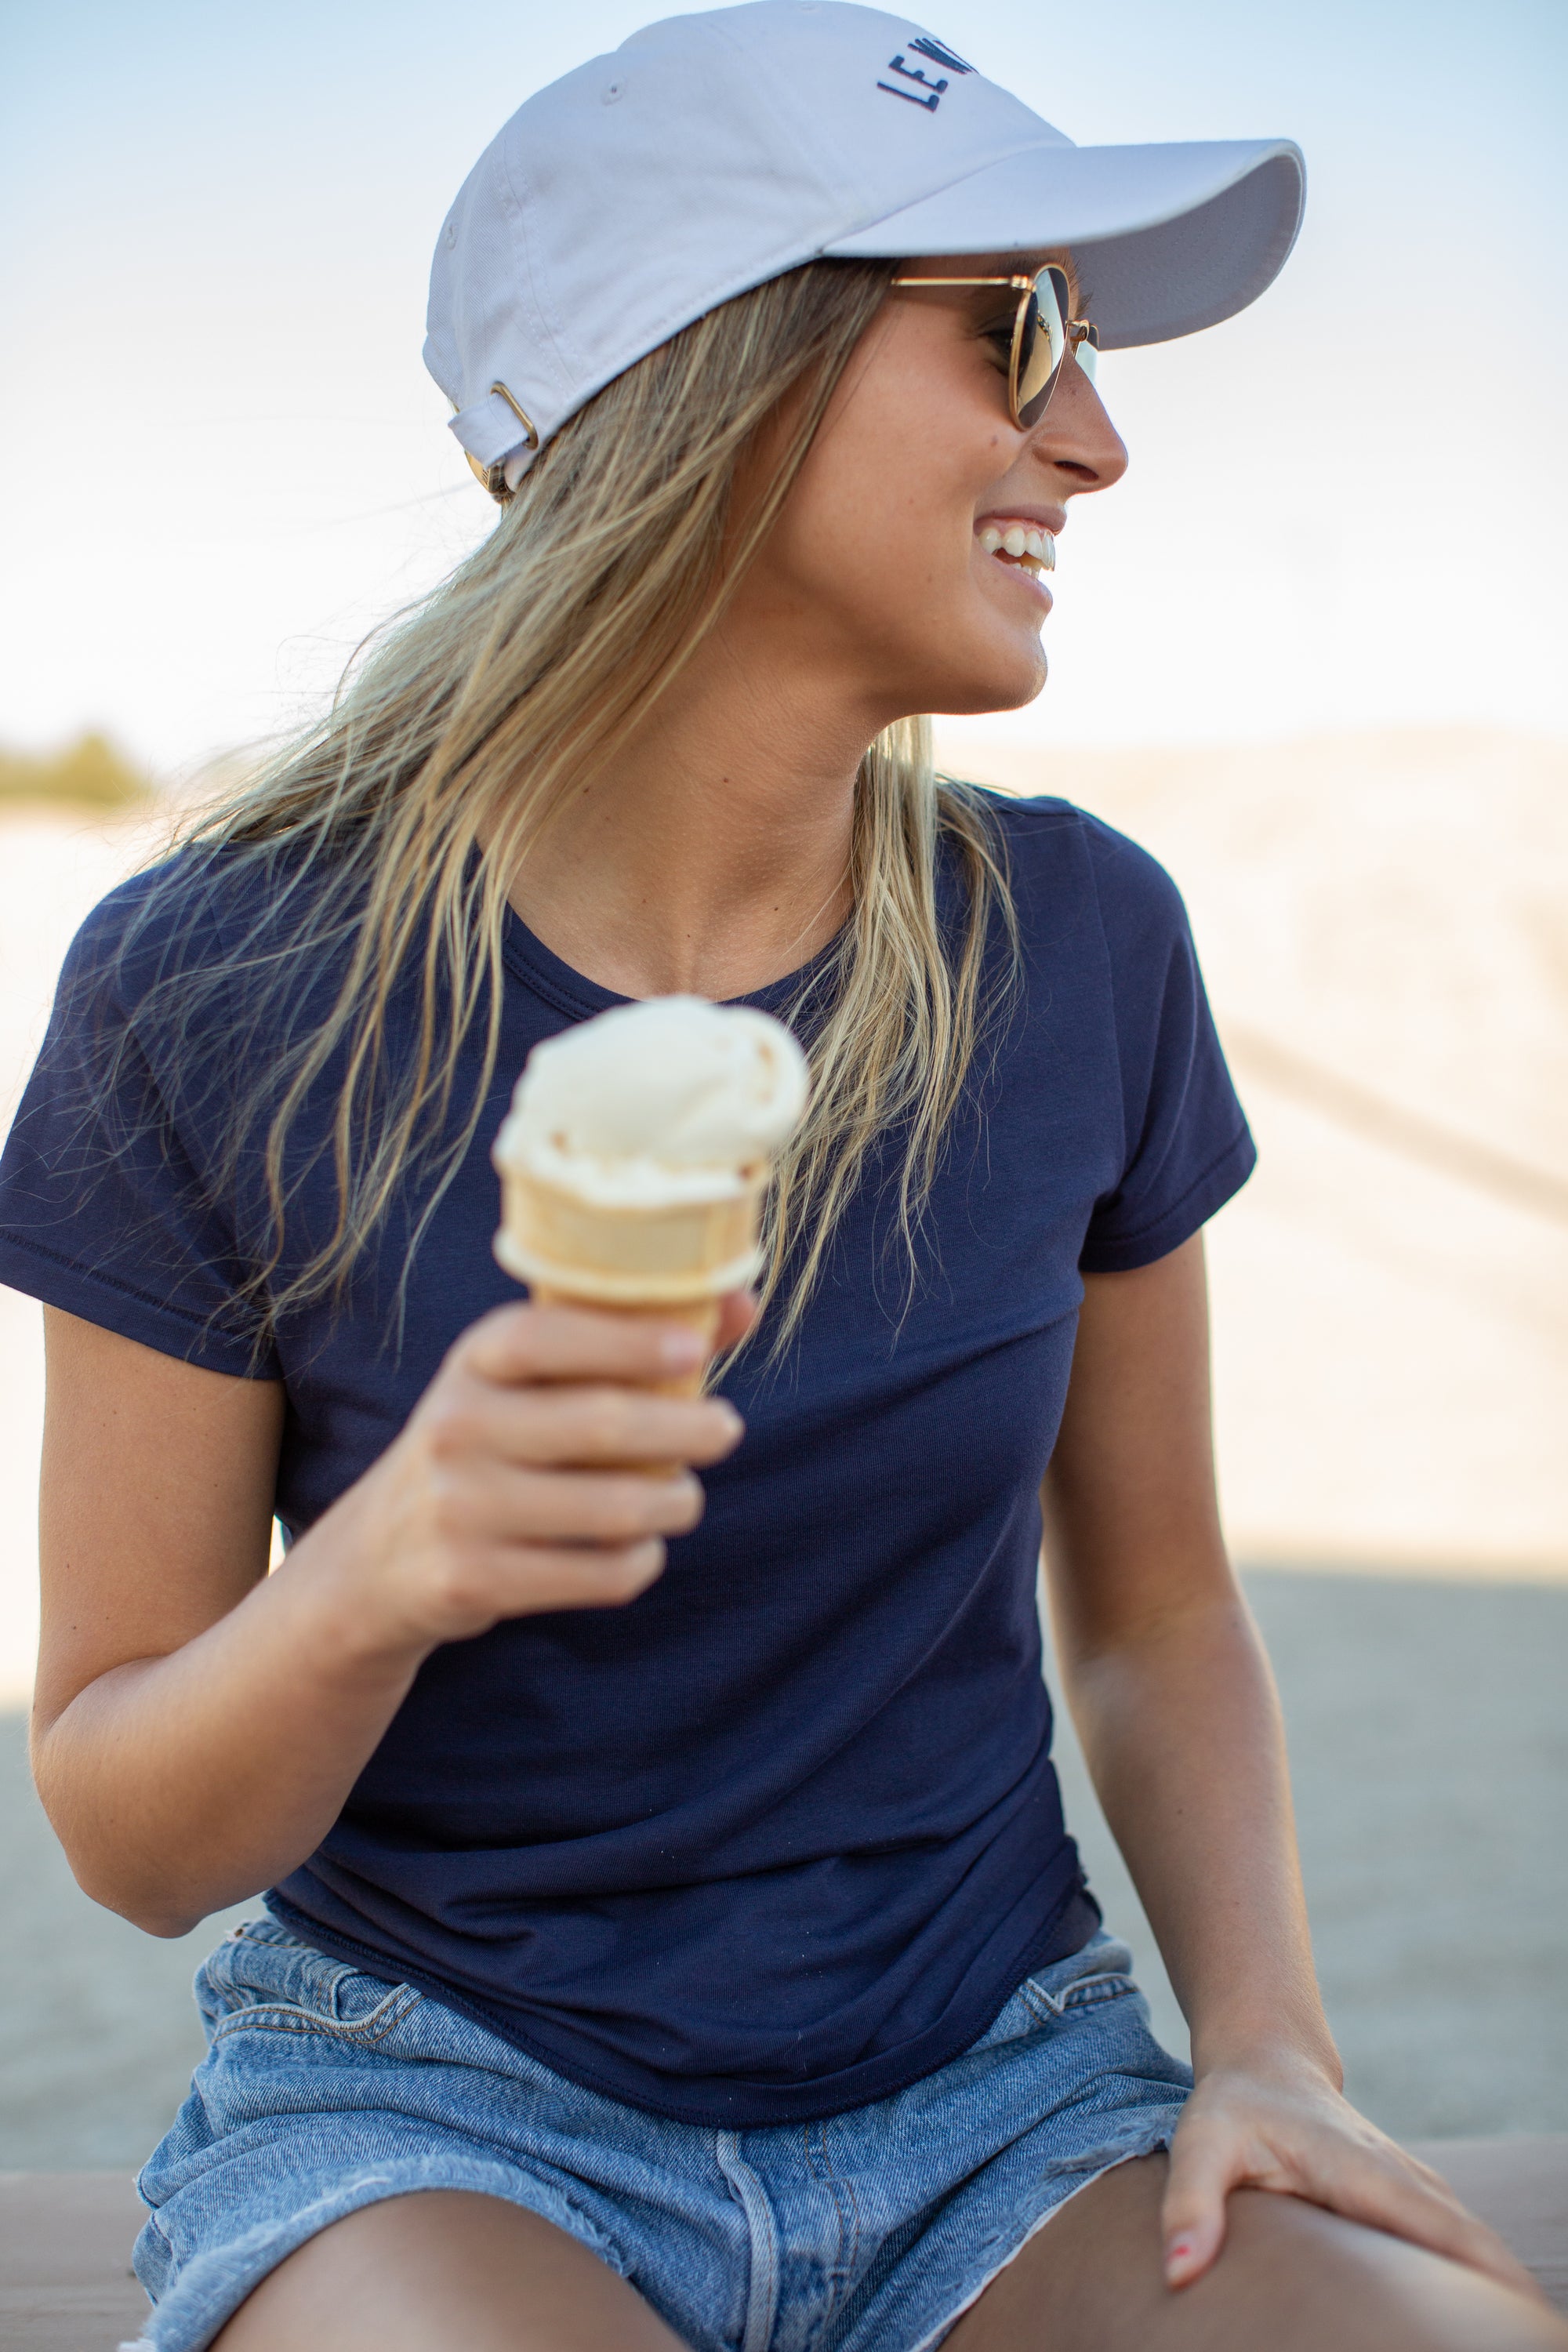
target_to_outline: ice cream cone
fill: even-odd
[[[615,1203],[584,1198],[523,1168],[502,1164],[502,1223],[494,1246],[500,1265],[532,1288],[547,1284],[581,1300],[616,1306],[650,1306],[715,1297],[744,1285],[757,1270],[761,1201],[767,1172],[765,1166],[749,1166],[724,1197],[658,1202]]]
[[[624,1007],[545,1042],[531,1056],[492,1155],[502,1182],[502,1223],[493,1243],[498,1261],[541,1302],[597,1307],[682,1324],[700,1333],[712,1351],[723,1296],[746,1285],[758,1271],[760,1213],[774,1151],[794,1128],[805,1100],[805,1063],[793,1036],[765,1014],[678,997]],[[705,1365],[656,1386],[663,1395],[695,1395],[703,1386]]]
[[[717,1333],[722,1296],[745,1285],[756,1269],[761,1187],[733,1200],[651,1210],[612,1209],[582,1202],[519,1172],[508,1171],[503,1178],[503,1221],[493,1244],[499,1263],[528,1286],[534,1301],[607,1309],[683,1326],[700,1334],[710,1354]],[[683,1396],[700,1394],[705,1376],[705,1360],[690,1371],[654,1384],[659,1394]]]

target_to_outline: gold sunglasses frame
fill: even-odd
[[[1039,278],[1053,274],[1066,278],[1058,265],[1049,265],[1036,275],[922,277],[898,277],[892,282],[895,289],[955,286],[1011,288],[1020,294],[1011,347],[1008,394],[1010,412],[1016,429],[1026,430],[1019,413],[1018,394],[1024,328],[1030,297],[1037,298]],[[469,453],[464,453],[474,476],[499,503],[507,504],[514,494],[505,485],[504,462],[486,467]],[[1065,355],[1077,355],[1086,346],[1091,353],[1098,351],[1098,331],[1090,321],[1072,319],[1069,312],[1062,320],[1066,341]],[[489,390],[502,398],[522,425],[530,451],[537,451],[541,442],[537,428],[504,382],[496,381]],[[1054,380],[1047,397],[1047,406],[1056,388]],[[1085,371],[1093,379],[1093,363]]]
[[[1020,294],[1012,339],[1008,383],[1009,410],[1016,430],[1024,431],[1035,429],[1025,425],[1020,413],[1019,390],[1024,331],[1031,297],[1037,300],[1040,278],[1052,276],[1067,278],[1059,265],[1048,265],[1034,276],[1006,275],[928,277],[901,275],[892,279],[892,288],[983,287],[1012,288]],[[1063,357],[1072,356],[1084,365],[1080,353],[1085,350],[1098,355],[1098,331],[1091,321],[1073,318],[1058,299],[1066,341]],[[1036,425],[1043,418],[1059,380],[1059,363]],[[1094,382],[1095,367],[1092,358],[1083,371]]]

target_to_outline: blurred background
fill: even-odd
[[[1262,1164],[1211,1232],[1222,1479],[1231,1535],[1276,1662],[1289,1724],[1318,1954],[1353,2095],[1387,2128],[1408,2136],[1568,2129],[1568,205],[1561,160],[1568,20],[1560,0],[1103,0],[1092,10],[963,0],[932,26],[1079,141],[1293,134],[1310,159],[1308,223],[1280,283],[1247,315],[1194,341],[1106,359],[1100,384],[1134,461],[1115,498],[1079,509],[1062,547],[1047,693],[1030,712],[941,730],[952,772],[1085,803],[1154,850],[1184,888]],[[204,772],[308,716],[368,628],[433,583],[492,523],[419,362],[426,272],[437,223],[477,152],[530,89],[636,28],[647,0],[584,0],[571,12],[471,0],[456,37],[406,2],[58,4],[0,8],[0,292],[12,360],[0,377],[0,1092],[5,1117],[36,1048],[61,950],[87,907],[154,845]],[[0,1292],[0,2168],[129,2167],[165,2126],[198,2045],[187,1980],[218,1922],[179,1945],[151,1942],[79,1897],[29,1790],[24,1727],[35,1630],[37,1308]],[[1131,1934],[1170,2038],[1181,2023],[1068,1737],[1064,1774],[1110,1922]]]

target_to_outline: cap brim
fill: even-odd
[[[1300,226],[1306,173],[1300,151],[1288,140],[1087,147],[1047,143],[1014,153],[824,248],[827,256],[865,257],[1071,250],[1083,285],[1083,314],[1095,322],[1101,349],[1115,349],[1164,341],[1199,331],[1237,313],[1267,289],[1286,260]]]

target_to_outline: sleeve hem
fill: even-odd
[[[20,1292],[163,1353],[218,1372],[242,1378],[276,1379],[281,1375],[272,1349],[258,1354],[253,1343],[210,1318],[203,1319],[143,1297],[128,1287],[12,1235],[0,1235],[0,1280]]]
[[[1098,1242],[1089,1240],[1079,1255],[1080,1273],[1102,1273],[1135,1270],[1167,1256],[1194,1234],[1246,1183],[1257,1162],[1257,1150],[1249,1131],[1244,1125],[1222,1154],[1157,1220],[1131,1234]]]

